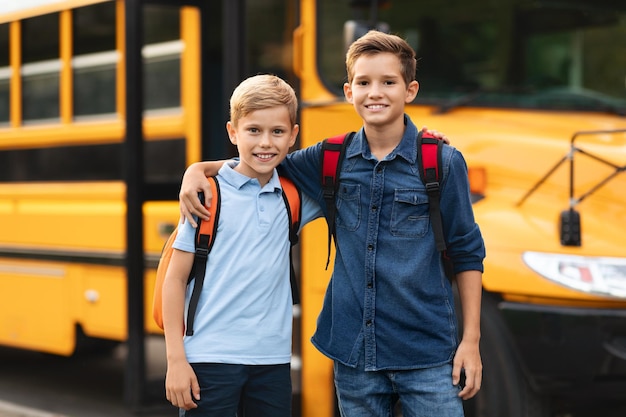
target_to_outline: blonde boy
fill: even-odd
[[[192,285],[186,286],[194,257],[194,229],[189,222],[180,225],[170,265],[164,282],[163,295],[164,325],[167,353],[166,397],[171,403],[180,408],[180,416],[234,416],[238,410],[244,415],[267,417],[290,417],[291,395],[290,368],[292,309],[289,256],[288,217],[281,193],[281,186],[275,168],[285,157],[296,139],[299,127],[296,123],[297,100],[293,89],[279,77],[259,74],[244,81],[233,92],[230,102],[230,120],[226,126],[230,140],[238,149],[239,163],[225,164],[220,170],[218,176],[222,198],[222,206],[215,241],[208,260],[206,276],[197,310],[193,336],[183,336],[184,311],[190,297]],[[312,199],[302,198],[302,225],[320,215],[319,207]]]

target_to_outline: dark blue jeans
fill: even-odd
[[[191,365],[196,373],[201,390],[198,408],[187,411],[180,410],[179,417],[235,417],[291,417],[291,391],[290,364],[270,365],[247,365],[212,363],[192,363]]]

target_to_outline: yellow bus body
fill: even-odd
[[[126,340],[126,304],[120,300],[126,300],[126,271],[124,266],[125,220],[124,187],[121,183],[101,184],[54,184],[36,183],[0,185],[0,217],[3,229],[2,249],[10,248],[15,255],[13,259],[0,259],[0,283],[7,290],[0,292],[0,344],[66,355],[73,354],[76,342],[75,326],[80,325],[86,336],[121,341]],[[177,221],[175,203],[146,203],[144,208],[148,263],[155,264],[165,237]],[[146,300],[151,301],[155,271],[152,269],[144,276]],[[153,332],[158,330],[152,319],[150,302],[146,302],[146,329]],[[94,264],[94,259],[107,260],[112,265]],[[34,256],[53,259],[33,261]]]

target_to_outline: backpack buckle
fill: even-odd
[[[430,182],[425,184],[426,189],[428,193],[436,192],[439,191],[439,182]]]
[[[200,257],[204,259],[208,258],[209,250],[208,248],[200,247],[198,248],[196,248],[196,256]]]
[[[335,191],[332,189],[327,189],[327,188],[323,190],[323,198],[326,199],[334,199]]]

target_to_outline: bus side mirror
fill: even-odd
[[[581,231],[580,214],[572,208],[561,212],[559,230],[560,228],[560,240],[562,245],[567,246],[581,246]]]

